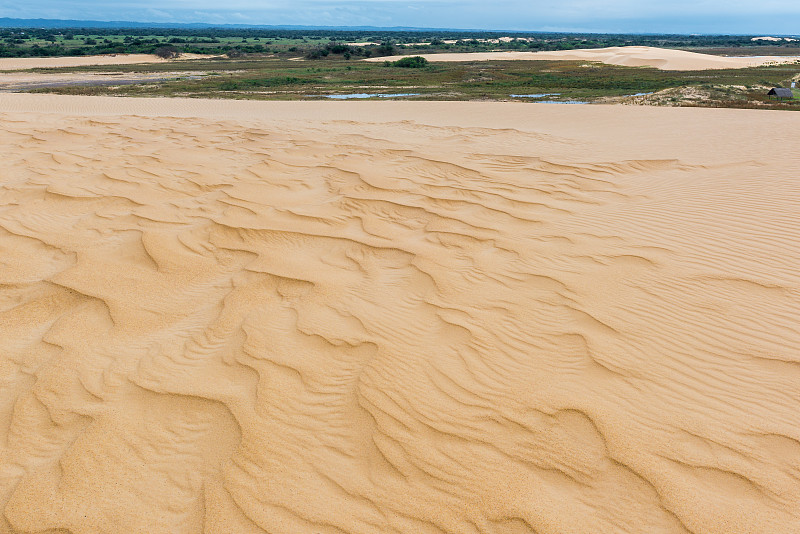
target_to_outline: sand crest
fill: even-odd
[[[19,70],[42,68],[52,68],[75,67],[105,65],[120,65],[157,63],[209,58],[214,56],[194,54],[183,54],[177,59],[166,60],[150,54],[116,54],[112,55],[69,57],[16,58],[0,58],[0,71]]]
[[[668,108],[538,106],[515,103],[367,102],[266,102],[98,98],[11,94],[0,98],[0,140],[5,150],[0,187],[0,532],[297,533],[796,533],[800,524],[800,246],[798,142],[783,134],[797,123],[793,112]]]
[[[487,52],[463,53],[419,54],[430,61],[439,62],[485,61],[492,60],[550,60],[595,61],[609,64],[627,66],[645,66],[654,67],[664,70],[698,70],[742,68],[773,64],[800,62],[800,56],[724,57],[685,51],[641,46],[629,46],[592,49],[569,50],[548,52]],[[399,59],[404,56],[393,56],[391,57],[371,58],[364,60],[376,62]]]

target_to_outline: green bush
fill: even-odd
[[[420,56],[413,56],[411,57],[405,57],[399,60],[395,61],[392,65],[396,67],[409,68],[424,68],[429,64],[428,60]]]
[[[180,56],[180,51],[176,47],[172,46],[161,46],[152,51],[155,55],[163,59],[171,59],[176,58]]]
[[[396,54],[396,49],[394,45],[390,42],[384,42],[373,50],[376,55],[381,56],[390,56]]]

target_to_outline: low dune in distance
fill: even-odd
[[[5,58],[0,58],[0,71],[7,71],[46,68],[56,68],[113,65],[144,64],[170,62],[185,60],[209,58],[214,56],[194,54],[182,54],[179,58],[167,60],[151,54],[113,54],[108,55],[65,57]]]
[[[774,56],[728,57],[711,55],[679,50],[640,46],[629,46],[592,49],[585,49],[543,52],[487,52],[463,53],[418,54],[430,61],[437,62],[454,62],[500,60],[550,60],[593,61],[616,65],[637,67],[646,66],[653,67],[663,70],[700,70],[745,68],[771,64],[800,62],[800,56]],[[364,61],[383,61],[400,59],[405,56],[393,56],[389,57],[369,58]]]
[[[455,102],[267,102],[137,99],[10,94],[0,98],[4,158],[0,189],[0,532],[297,533],[797,533],[800,529],[800,221],[799,144],[788,133],[798,119],[792,112]]]

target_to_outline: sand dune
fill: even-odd
[[[678,50],[639,46],[570,50],[547,52],[489,52],[465,53],[420,54],[430,61],[441,62],[452,62],[498,60],[562,60],[595,61],[613,65],[654,67],[664,70],[699,70],[741,68],[772,64],[800,62],[800,56],[724,57]],[[369,58],[364,61],[377,61],[396,60],[404,56],[391,56],[393,57]]]
[[[52,57],[30,58],[0,58],[0,71],[21,70],[40,68],[52,68],[75,67],[105,65],[120,65],[171,62],[194,59],[208,58],[213,56],[193,54],[184,54],[178,59],[166,60],[150,54],[117,54],[113,55],[86,56],[76,57]]]
[[[0,532],[297,533],[797,533],[800,529],[800,243],[798,142],[786,135],[798,116],[790,113],[706,109],[542,106],[507,103],[274,103],[62,97],[12,94],[0,99],[1,141],[6,148],[0,190]]]

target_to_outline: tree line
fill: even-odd
[[[754,41],[748,36],[587,34],[437,31],[380,31],[237,29],[219,28],[197,29],[143,28],[72,28],[64,29],[42,28],[1,28],[0,33],[0,57],[70,56],[137,53],[151,54],[166,46],[174,47],[180,53],[228,55],[267,54],[301,55],[311,59],[383,56],[406,51],[414,52],[513,50],[547,51],[634,45],[670,48],[754,48],[763,46],[800,49],[800,41]],[[351,42],[374,43],[366,46],[352,46]],[[230,42],[238,38],[242,42]]]

